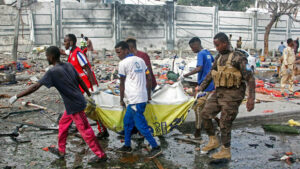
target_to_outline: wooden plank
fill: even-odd
[[[155,164],[158,169],[164,169],[163,165],[161,164],[159,160],[155,157],[151,160],[155,163]],[[150,149],[148,145],[146,145],[146,149],[149,153],[150,151]]]
[[[204,141],[202,140],[197,140],[185,138],[180,138],[176,137],[173,139],[185,142],[200,145],[198,144],[203,144]]]

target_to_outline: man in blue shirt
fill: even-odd
[[[282,41],[278,48],[279,53],[280,51],[280,53],[282,57],[283,51],[286,47],[283,43]]]
[[[206,76],[210,71],[211,70],[214,59],[209,51],[203,48],[201,44],[201,40],[197,37],[193,37],[189,42],[190,47],[194,53],[197,53],[197,64],[195,69],[188,73],[183,75],[183,78],[187,77],[194,74],[198,73],[198,87],[202,83]],[[212,91],[214,90],[214,86],[213,82],[211,82],[208,87],[204,90],[204,92],[199,95],[199,98],[197,95],[197,102],[193,107],[195,114],[196,118],[195,122],[196,130],[194,134],[195,138],[199,139],[201,136],[201,126],[202,122],[201,115],[200,113],[204,106],[207,98]]]

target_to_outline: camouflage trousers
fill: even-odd
[[[236,117],[238,113],[238,109],[242,101],[243,100],[236,100],[232,101],[228,99],[227,100],[223,98],[218,98],[218,93],[214,91],[207,100],[205,105],[201,113],[202,114],[203,124],[206,131],[209,136],[211,136],[215,135],[215,129],[213,125],[212,120],[213,119],[221,112],[220,122],[219,125],[221,132],[221,140],[222,144],[226,147],[230,147],[231,137],[232,124]]]
[[[205,96],[198,98],[193,107],[193,109],[195,113],[195,128],[197,129],[201,129],[202,123],[202,115],[201,113],[205,105],[205,103],[207,99],[211,92],[207,92]]]

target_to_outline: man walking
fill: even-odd
[[[247,58],[240,51],[231,51],[229,39],[225,33],[218,33],[214,38],[214,45],[219,53],[216,57],[215,61],[212,67],[212,71],[208,74],[198,89],[203,92],[213,79],[216,88],[215,92],[210,95],[202,111],[203,124],[209,137],[209,143],[202,148],[202,153],[206,153],[219,147],[220,143],[215,135],[215,131],[212,120],[221,111],[220,125],[222,146],[220,151],[212,155],[213,159],[231,158],[231,136],[232,124],[238,113],[238,109],[245,96],[246,88],[246,82],[247,84],[249,93],[246,106],[248,111],[253,110],[255,97],[255,80],[250,66],[247,62]]]
[[[297,55],[299,46],[299,39],[297,36],[297,38],[294,42],[294,51],[295,55]]]
[[[200,86],[203,81],[209,72],[210,72],[214,59],[209,51],[203,48],[201,44],[201,40],[197,37],[193,37],[189,42],[190,47],[194,53],[197,53],[197,64],[195,69],[188,73],[183,75],[182,78],[185,78],[191,75],[198,73],[198,86]],[[196,119],[195,122],[196,130],[194,134],[195,138],[198,139],[201,137],[201,132],[202,118],[200,113],[204,106],[207,98],[214,89],[214,85],[212,80],[211,82],[201,95],[202,96],[197,99],[197,103],[194,106],[195,115]]]
[[[241,49],[242,47],[242,37],[239,37],[239,38],[236,43],[236,48]]]
[[[86,53],[88,60],[92,62],[92,66],[93,64],[94,59],[92,54],[94,50],[92,42],[88,37],[85,37],[85,39],[87,43],[87,53]]]
[[[126,41],[127,44],[128,42],[130,53],[135,54],[133,55],[139,57],[143,59],[150,73],[152,84],[151,82],[151,87],[152,91],[154,90],[157,85],[157,83],[154,75],[153,72],[151,64],[150,57],[147,55],[148,54],[137,50],[136,39],[132,38],[128,38]]]
[[[90,90],[94,92],[97,91],[98,85],[94,72],[91,70],[91,66],[88,59],[86,57],[82,52],[80,48],[76,46],[77,39],[75,35],[73,34],[69,34],[65,36],[64,41],[64,45],[66,49],[70,51],[69,53],[68,62],[71,63],[79,74],[79,75],[85,83]],[[97,121],[99,133],[96,138],[100,138],[100,139],[109,137],[109,134],[105,126],[99,121]],[[82,92],[83,93],[84,93],[83,89],[80,88]]]
[[[288,83],[289,87],[288,89],[289,91],[289,97],[292,97],[293,95],[293,88],[294,70],[295,58],[295,54],[293,50],[294,44],[292,39],[290,37],[287,41],[288,47],[283,50],[283,55],[281,69],[281,92],[283,97],[284,97],[284,93],[285,87]]]
[[[81,38],[80,45],[81,50],[84,50],[86,48],[87,44],[87,43],[83,34],[81,34]]]
[[[279,53],[280,51],[280,56],[282,56],[283,52],[283,51],[286,47],[283,43],[282,41],[278,48]]]
[[[77,72],[74,68],[70,63],[64,63],[60,61],[60,53],[59,48],[52,46],[46,50],[47,59],[50,65],[54,67],[47,71],[45,75],[37,83],[32,85],[26,90],[16,95],[9,99],[9,102],[12,104],[20,98],[28,95],[34,92],[39,89],[43,85],[47,87],[47,88],[54,87],[58,90],[63,99],[66,109],[62,117],[59,122],[58,146],[59,148],[55,148],[49,147],[49,151],[61,158],[64,158],[66,151],[66,142],[68,134],[68,129],[72,122],[74,121],[78,130],[85,141],[96,155],[96,157],[92,158],[89,162],[93,163],[106,161],[107,157],[103,150],[102,150],[86,117],[84,110],[86,106],[86,102],[79,88],[79,85],[86,92],[88,96],[92,96],[91,95],[87,87]]]
[[[151,100],[151,77],[144,60],[130,53],[128,44],[123,41],[120,42],[115,45],[115,50],[120,60],[119,64],[120,86],[120,104],[125,107],[124,96],[128,102],[126,113],[124,119],[125,145],[117,150],[118,152],[125,153],[132,153],[131,142],[131,138],[132,130],[135,126],[139,131],[147,140],[151,144],[152,149],[149,154],[148,158],[154,158],[162,153],[160,146],[158,146],[156,141],[150,132],[149,127],[143,113],[145,112],[147,101]]]

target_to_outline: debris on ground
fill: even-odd
[[[57,146],[54,145],[53,145],[46,147],[42,148],[42,150],[47,151],[49,151],[49,147],[53,147],[53,148]]]
[[[256,144],[247,144],[251,147],[254,147],[255,149],[260,145]]]
[[[34,105],[43,106],[36,109],[30,109],[25,106],[21,108],[7,105],[5,101],[20,88],[26,88],[30,85],[37,82],[49,68],[43,49],[37,49],[33,52],[39,57],[20,57],[17,62],[4,61],[0,65],[0,82],[8,91],[1,91],[0,98],[0,116],[4,117],[8,115],[5,120],[0,119],[3,126],[9,125],[14,127],[21,124],[25,126],[22,130],[25,130],[25,133],[20,132],[20,136],[16,137],[19,143],[26,141],[20,137],[30,133],[36,137],[29,137],[33,143],[41,142],[37,150],[26,149],[31,154],[41,150],[49,151],[49,147],[44,147],[45,143],[51,144],[55,144],[58,128],[51,125],[51,118],[53,114],[55,118],[64,111],[62,104],[62,99],[46,94],[42,91],[36,96],[27,100],[22,100],[26,105],[34,107]],[[199,152],[193,151],[200,151],[203,141],[193,139],[189,137],[185,138],[180,130],[179,134],[170,133],[170,136],[165,137],[166,143],[161,142],[164,147],[164,156],[157,158],[163,167],[170,168],[193,168],[189,164],[198,162],[197,166],[205,164],[202,168],[207,168],[207,164],[214,165],[218,167],[224,164],[229,166],[225,168],[233,168],[242,164],[233,160],[230,164],[228,159],[212,160],[208,158],[198,159]],[[192,61],[196,61],[190,50],[187,58],[174,58],[174,53],[169,52],[166,57],[162,57],[159,52],[150,54],[152,62],[153,70],[154,74],[159,85],[158,89],[173,83],[177,81],[179,75],[186,71],[192,70],[190,65],[196,66]],[[286,92],[284,97],[281,96],[278,75],[272,65],[262,63],[261,67],[257,67],[255,71],[257,76],[256,85],[256,103],[283,101],[287,94]],[[105,58],[97,58],[94,62],[93,69],[100,85],[100,90],[106,93],[115,95],[116,96],[120,94],[119,86],[118,67],[118,60],[112,52],[108,51]],[[233,131],[233,137],[247,136],[244,140],[246,143],[244,147],[238,143],[232,143],[235,148],[231,152],[240,154],[243,149],[250,149],[250,153],[262,149],[270,151],[277,151],[283,141],[281,137],[270,136],[259,127],[252,131],[247,131],[249,128],[245,128],[238,134]],[[119,166],[120,158],[113,153],[113,146],[123,144],[124,140],[114,141],[117,134],[113,133],[111,138],[107,141],[99,141],[104,144],[109,157],[112,157],[113,162],[109,163],[114,169]],[[141,167],[146,163],[139,158],[146,152],[137,151],[132,157],[120,159],[124,162],[120,165],[130,168],[135,167]],[[185,92],[191,96],[195,95],[195,90],[197,74],[195,78],[185,79],[183,86]],[[68,150],[70,154],[66,156],[72,160],[68,159],[68,166],[72,165],[74,155],[76,160],[82,164],[82,168],[90,168],[90,166],[86,166],[85,161],[86,156],[79,155]],[[286,152],[270,160],[281,162],[280,158],[286,155],[284,162],[288,163],[292,163],[298,159],[293,152]],[[278,132],[299,134],[297,128],[280,129],[266,125],[265,130]],[[37,118],[31,112],[46,108],[52,110],[54,106],[56,110],[50,114],[46,112],[40,112],[46,117],[40,116],[40,113],[36,113],[39,118]],[[145,168],[159,168],[160,165],[154,161],[146,164],[151,166]],[[265,113],[273,114],[278,110],[274,108],[266,108]],[[294,98],[290,99],[294,101],[298,99],[300,95],[300,91],[297,91]],[[288,125],[297,126],[298,121],[290,121]],[[73,133],[70,139],[77,141],[76,134]],[[11,141],[10,136],[3,137],[4,143],[7,139]],[[1,134],[13,134],[7,132],[2,129]],[[51,166],[48,168],[64,168],[61,166]],[[38,160],[34,159],[32,163],[27,163],[33,165]],[[190,158],[182,161],[182,156]],[[48,157],[40,156],[41,161]],[[9,164],[3,163],[4,166],[15,166]],[[268,159],[259,159],[265,163]],[[266,139],[262,142],[257,138]],[[33,100],[38,100],[37,103],[32,103]],[[247,142],[249,138],[254,140],[250,142]],[[72,144],[67,146],[72,150]],[[173,159],[178,161],[173,165]],[[1,80],[5,76],[7,81]],[[22,152],[24,150],[18,150],[18,153]],[[245,155],[257,158],[249,154]],[[296,86],[299,81],[295,81]],[[48,162],[43,162],[50,166]],[[132,163],[128,167],[127,163]],[[11,85],[17,82],[15,86]],[[32,116],[36,118],[27,118]],[[22,158],[16,161],[22,161]],[[196,154],[197,160],[194,159]]]
[[[269,148],[274,148],[274,144],[265,143],[265,146]]]
[[[297,129],[293,127],[287,125],[275,124],[264,124],[266,125],[262,125],[262,126],[265,131],[276,132],[280,133],[295,134],[300,134],[300,131]]]
[[[210,161],[209,164],[212,165],[216,165],[225,164],[229,162],[230,160],[225,158],[223,159],[215,159]]]
[[[274,110],[264,110],[263,113],[274,113]]]
[[[291,118],[288,122],[289,126],[300,126],[300,122],[296,121],[295,121],[292,119]]]
[[[184,142],[187,143],[199,145],[204,143],[204,140],[200,140],[187,138],[183,138],[175,137],[174,139],[178,141]]]

